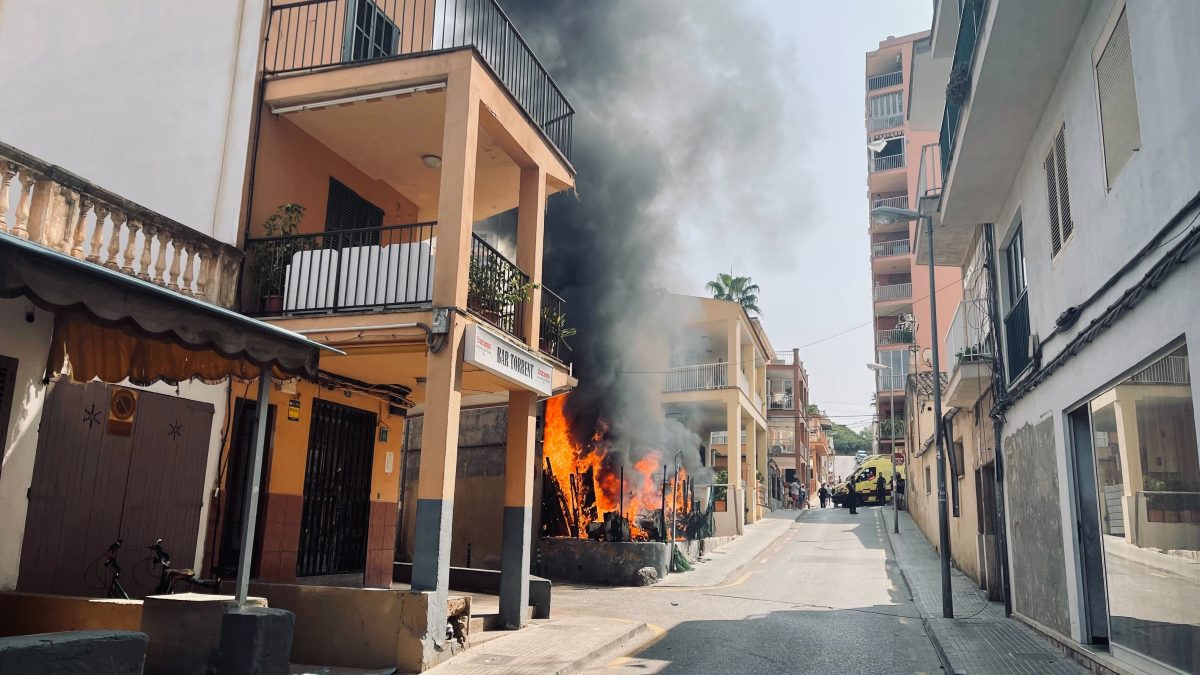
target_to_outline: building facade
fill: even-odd
[[[777,352],[767,366],[767,409],[770,448],[769,454],[780,468],[782,481],[785,486],[792,481],[799,481],[808,489],[810,494],[814,493],[819,482],[820,466],[825,451],[813,449],[809,439],[810,391],[808,376],[803,363],[799,358],[799,349],[788,352]]]
[[[946,98],[928,107],[941,128],[937,144],[932,146],[921,207],[934,228],[933,260],[962,267],[967,280],[983,259],[988,321],[975,321],[968,306],[948,395],[976,399],[974,416],[987,411],[1000,427],[995,464],[1014,615],[1075,652],[1105,665],[1148,672],[1200,671],[1197,556],[1200,544],[1200,472],[1192,375],[1200,363],[1189,355],[1200,331],[1193,308],[1200,274],[1188,255],[1197,244],[1196,154],[1187,150],[1200,140],[1195,120],[1200,101],[1195,91],[1177,84],[1200,55],[1193,36],[1200,27],[1200,8],[1188,3],[1113,0],[1018,3],[978,1],[936,3],[928,62],[918,62],[916,100]]]

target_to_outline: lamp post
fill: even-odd
[[[918,231],[921,220],[926,220],[927,231],[930,314],[932,370],[932,383],[934,403],[935,427],[934,434],[937,466],[939,545],[941,576],[943,617],[954,618],[950,580],[949,531],[946,490],[946,477],[942,415],[938,332],[937,315],[933,228],[931,219],[924,218],[916,211],[891,207],[881,206],[871,210],[871,221],[879,225],[888,225],[904,222],[918,221]]]
[[[891,452],[893,472],[891,481],[892,485],[891,501],[893,505],[894,525],[894,533],[899,533],[898,524],[898,502],[896,494],[897,478],[899,469],[896,462],[895,437],[894,382],[889,382],[889,447]],[[867,363],[867,368],[877,373],[888,370],[890,380],[892,377],[892,366],[876,363]]]

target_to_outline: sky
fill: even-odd
[[[762,288],[760,302],[765,328],[775,350],[785,351],[797,346],[809,375],[812,400],[833,416],[869,415],[834,418],[858,429],[869,418],[874,378],[864,365],[872,358],[872,311],[866,190],[867,174],[863,112],[865,52],[878,48],[879,40],[926,30],[931,24],[932,0],[851,0],[840,2],[781,0],[748,0],[740,4],[747,13],[760,19],[779,43],[795,45],[790,51],[783,114],[795,120],[787,126],[793,138],[779,140],[792,148],[795,158],[778,170],[788,173],[795,190],[777,194],[757,194],[754,199],[779,200],[794,217],[786,226],[794,231],[777,238],[781,246],[764,246],[761,236],[734,236],[707,245],[697,233],[705,227],[684,228],[686,263],[676,263],[687,272],[671,291],[701,295],[705,281],[722,271],[751,276]]]

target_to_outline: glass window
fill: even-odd
[[[1200,574],[1195,570],[1200,553],[1200,466],[1186,345],[1092,400],[1090,404],[1102,546],[1104,553],[1111,642],[1188,672],[1200,672]]]
[[[1026,288],[1026,271],[1023,244],[1023,235],[1021,226],[1018,224],[1016,231],[1009,245],[1005,250],[1008,298],[1010,308],[1018,300]]]

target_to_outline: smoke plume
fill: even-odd
[[[577,434],[590,435],[598,415],[609,421],[613,435],[634,462],[645,449],[685,450],[685,466],[694,473],[700,470],[698,447],[707,431],[686,420],[663,419],[657,397],[671,352],[690,349],[686,336],[669,331],[688,319],[658,302],[660,288],[700,294],[702,282],[725,270],[691,268],[695,250],[732,251],[744,267],[761,269],[795,264],[795,218],[804,180],[785,168],[796,164],[793,127],[805,114],[789,104],[791,50],[780,45],[763,19],[747,15],[742,4],[712,0],[608,0],[602,1],[502,0],[503,6],[576,109],[572,160],[578,172],[576,193],[552,198],[546,221],[545,283],[567,300],[568,324],[578,328],[571,355],[580,384],[567,409]]]

